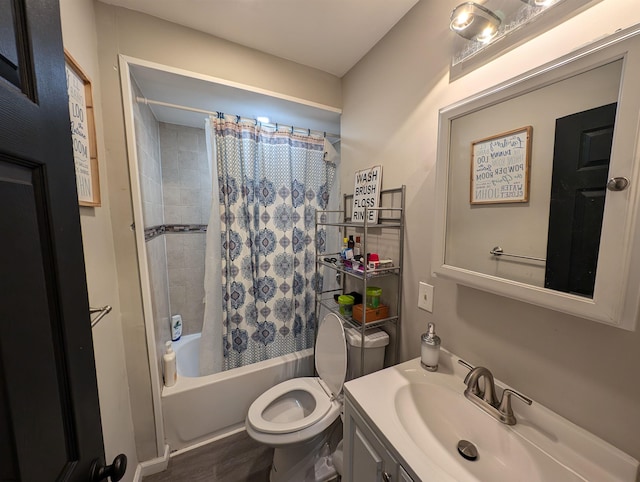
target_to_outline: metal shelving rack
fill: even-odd
[[[324,266],[341,275],[340,288],[315,293],[315,309],[316,319],[319,323],[320,308],[323,307],[339,316],[345,325],[354,328],[361,333],[361,347],[364,347],[366,330],[378,327],[395,326],[392,363],[397,364],[400,344],[400,328],[402,296],[402,276],[403,264],[406,185],[398,188],[381,190],[381,207],[364,209],[364,223],[353,223],[351,217],[353,194],[343,194],[343,209],[337,211],[325,210],[316,212],[315,222],[316,238],[318,240],[318,230],[324,227],[338,227],[343,237],[347,237],[347,233],[361,231],[361,252],[366,255],[367,251],[367,239],[381,234],[371,233],[371,230],[397,230],[399,234],[398,239],[398,255],[397,264],[388,268],[369,269],[365,262],[363,272],[356,272],[339,264],[325,261],[325,258],[335,258],[340,261],[340,253],[325,253],[316,255],[316,273]],[[366,289],[375,280],[387,277],[395,278],[396,293],[395,309],[390,311],[389,317],[371,322],[366,322]],[[340,314],[338,305],[334,299],[334,294],[341,294],[345,292],[347,278],[353,279],[362,288],[363,302],[363,321],[360,322]],[[368,212],[378,210],[378,223],[368,223]],[[388,197],[392,202],[399,198],[399,207],[383,206]],[[360,355],[361,359],[360,368],[363,376],[365,354],[365,350],[361,348]]]

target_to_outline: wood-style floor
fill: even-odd
[[[170,458],[167,470],[160,473],[144,477],[142,482],[203,482],[207,481],[224,482],[269,482],[269,471],[273,456],[273,449],[252,440],[243,430],[242,432]]]

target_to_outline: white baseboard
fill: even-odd
[[[162,457],[158,457],[150,460],[139,463],[136,469],[134,477],[134,482],[142,482],[142,477],[145,476],[155,474],[163,471],[167,468],[169,460],[169,445],[164,445],[164,453]]]

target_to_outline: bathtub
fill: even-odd
[[[179,341],[173,343],[177,361],[178,380],[173,387],[163,387],[162,396],[162,409],[166,441],[171,451],[184,449],[221,438],[236,432],[243,428],[246,415],[252,402],[267,389],[281,382],[294,377],[313,375],[313,350],[309,349],[235,369],[202,377],[198,376],[198,352],[200,341],[200,334],[184,335]]]

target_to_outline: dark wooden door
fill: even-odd
[[[92,461],[104,458],[99,407],[73,160],[58,2],[54,0],[0,0],[0,373],[0,481],[88,481]]]
[[[593,297],[609,166],[617,104],[614,103],[557,119],[556,123],[550,213],[545,282],[545,287],[560,291]]]

